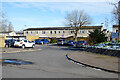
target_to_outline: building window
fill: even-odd
[[[62,32],[65,33],[65,31]]]
[[[52,31],[50,31],[50,34],[52,34]]]
[[[60,31],[57,32],[60,34]]]
[[[84,30],[80,30],[80,33],[84,33]]]
[[[116,33],[118,33],[118,30],[116,30]]]
[[[71,35],[73,32],[75,31],[71,31]]]
[[[34,32],[37,34],[38,34],[38,31]]]
[[[42,31],[42,34],[45,34],[45,31]]]
[[[90,34],[90,32],[91,31],[87,30],[87,33]]]
[[[28,31],[26,31],[26,34],[28,34]]]
[[[56,34],[56,31],[53,32]]]
[[[31,33],[32,35],[32,30]]]

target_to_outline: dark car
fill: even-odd
[[[44,43],[42,44],[46,44],[50,42],[49,41],[48,39],[42,39],[40,40]]]
[[[44,43],[40,40],[42,39],[35,39],[34,43],[37,44],[42,44]]]
[[[88,46],[87,42],[83,40],[84,41],[79,41],[76,43],[76,47],[87,47]]]
[[[77,43],[73,40],[69,40],[67,43],[68,46],[73,46]]]
[[[57,45],[66,45],[67,43],[68,42],[64,39],[60,39],[57,41]]]
[[[16,40],[14,39],[6,39],[5,42],[5,47],[14,47],[14,44]]]

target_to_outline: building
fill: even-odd
[[[111,32],[106,29],[103,29],[103,33],[105,34],[105,37],[107,37],[107,41],[110,41],[111,39]]]
[[[118,36],[119,34],[119,39],[117,40],[120,40],[120,34],[118,29],[119,25],[113,25],[113,33],[119,33]]]
[[[113,32],[117,33],[118,31],[118,27],[120,26],[116,25],[113,25]]]
[[[28,36],[33,37],[35,36],[39,38],[66,38],[74,36],[73,29],[70,28],[72,27],[48,27],[46,28],[29,28],[24,30],[24,36]],[[94,29],[98,29],[102,31],[103,29],[103,27],[101,26],[83,26],[78,32],[78,36],[76,37],[88,37],[90,31],[93,31]]]
[[[24,39],[27,37],[22,35],[24,34],[22,33],[17,33],[13,31],[9,31],[5,32],[0,32],[1,37],[2,36],[5,36],[5,39],[21,39],[19,38]]]

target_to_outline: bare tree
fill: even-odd
[[[5,15],[1,10],[0,13],[0,20],[1,18],[0,23],[0,30],[1,32],[6,31],[7,31],[7,26],[8,22],[7,24],[8,21],[5,16]]]
[[[78,32],[82,27],[87,25],[91,23],[90,18],[83,10],[81,11],[75,10],[67,14],[65,18],[68,26],[70,26],[73,31],[73,32],[75,36],[75,41],[77,41],[77,36]]]
[[[106,29],[109,29],[109,24],[108,26],[109,22],[108,18],[105,18],[105,25]]]
[[[9,22],[8,29],[8,31],[13,31],[13,27],[11,22]]]
[[[0,32],[5,32],[6,31],[13,30],[12,23],[8,21],[7,17],[6,17],[5,13],[3,13],[0,9]],[[11,29],[10,30],[10,28],[11,28]]]

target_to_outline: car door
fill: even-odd
[[[28,41],[26,40],[24,40],[25,47],[29,47]]]
[[[33,46],[33,43],[30,41],[28,41],[28,46],[31,47]]]

